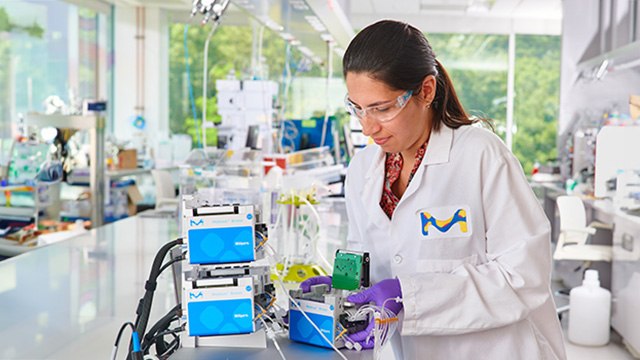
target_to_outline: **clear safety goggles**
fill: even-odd
[[[350,101],[347,93],[344,100],[346,109],[349,114],[358,118],[361,120],[366,117],[381,123],[389,122],[399,114],[411,98],[413,91],[409,90],[404,93],[393,100],[387,102],[364,108],[362,108]]]

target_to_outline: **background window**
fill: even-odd
[[[325,90],[326,74],[319,66],[304,58],[295,47],[288,46],[281,37],[269,30],[262,29],[258,26],[243,26],[223,25],[218,28],[210,41],[208,59],[207,120],[215,122],[220,122],[217,106],[215,80],[228,78],[237,79],[264,79],[277,81],[280,88],[279,102],[277,105],[280,119],[305,119],[320,114],[324,115],[326,94]],[[185,24],[172,24],[170,28],[170,73],[169,92],[170,130],[172,134],[182,133],[191,134],[194,144],[198,144],[196,129],[190,98],[190,90],[193,95],[196,119],[199,125],[202,115],[203,50],[210,27],[193,26],[186,29],[185,38]],[[343,98],[346,90],[341,75],[341,69],[335,69],[334,76],[331,82],[330,107],[333,112],[343,108]],[[259,47],[252,43],[259,38],[262,30],[261,60],[252,50]],[[207,133],[207,140],[216,138]]]
[[[438,59],[450,75],[456,91],[466,111],[472,115],[493,119],[499,137],[505,138],[506,110],[508,66],[508,37],[503,35],[465,34],[428,34],[427,36]]]
[[[559,108],[560,64],[560,36],[516,35],[514,126],[511,130],[513,134],[513,152],[520,161],[526,174],[530,174],[535,162],[544,162],[555,159],[557,155],[556,145],[557,119]],[[506,133],[506,111],[508,67],[508,35],[456,34],[429,34],[428,38],[436,55],[450,75],[458,95],[467,111],[473,115],[493,119],[497,133],[504,141]]]
[[[45,111],[44,100],[50,96],[58,96],[68,105],[73,102],[79,105],[83,99],[107,98],[111,84],[111,75],[110,52],[111,16],[61,1],[16,1],[0,3],[0,85],[0,134],[5,137],[11,135],[12,129],[19,115],[31,111]]]
[[[513,151],[520,161],[527,175],[531,174],[532,169],[535,162],[545,163],[557,159],[556,139],[557,133],[557,120],[559,112],[560,68],[560,36],[518,35],[516,39],[515,88],[514,123],[516,127],[513,140]]]

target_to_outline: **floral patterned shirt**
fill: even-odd
[[[385,179],[380,204],[381,208],[390,219],[400,199],[392,192],[392,185],[398,180],[403,164],[403,159],[400,153],[386,153],[385,170]],[[416,154],[416,160],[410,174],[409,180],[407,185],[410,183],[417,170],[420,165],[426,151],[427,143],[426,141],[418,150]]]

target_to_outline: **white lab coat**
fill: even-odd
[[[371,280],[375,282],[397,276],[401,284],[404,308],[401,329],[403,358],[411,359],[566,359],[562,334],[550,288],[551,255],[550,248],[550,226],[525,177],[518,161],[497,136],[485,129],[467,126],[454,130],[443,125],[440,131],[432,133],[423,159],[390,220],[379,206],[382,191],[385,167],[385,154],[379,146],[371,145],[356,155],[349,166],[346,182],[346,200],[349,225],[348,248],[371,252]],[[454,222],[448,229],[445,223],[428,222],[426,229],[422,224],[430,215],[441,221],[452,217],[457,211],[459,217],[466,216],[466,230],[461,222]]]

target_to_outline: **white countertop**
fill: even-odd
[[[157,250],[177,235],[177,224],[175,220],[144,218],[135,216],[110,224],[69,240],[40,248],[0,262],[0,359],[88,359],[107,358],[110,353],[119,327],[124,321],[134,321],[137,301],[143,294],[150,267]],[[151,320],[156,319],[176,304],[170,271],[165,271],[159,281],[154,300]],[[128,343],[125,338],[122,350]]]
[[[123,322],[134,320],[137,301],[141,296],[156,251],[164,244],[177,236],[177,223],[175,219],[156,219],[136,216],[96,229],[75,238],[33,250],[25,254],[0,262],[0,359],[105,359],[110,354],[117,331]],[[180,359],[243,358],[279,358],[270,345],[266,350],[182,349],[173,357]],[[159,280],[153,305],[151,323],[176,304],[170,270],[166,271]],[[286,338],[279,341],[288,358],[337,358],[336,354],[324,349],[291,343]],[[591,348],[568,346],[569,359],[584,358],[585,351],[592,355]],[[346,351],[348,358],[357,359],[371,357],[371,352],[358,353]],[[128,340],[123,338],[118,358],[123,359]],[[626,352],[616,347],[617,355],[610,358],[625,359]],[[612,349],[593,349],[593,355]]]

